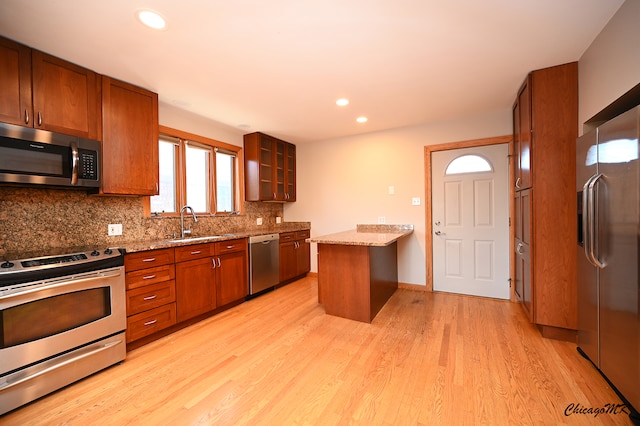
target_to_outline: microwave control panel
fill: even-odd
[[[81,179],[98,180],[97,169],[98,156],[96,151],[93,151],[80,149],[78,150],[79,156],[79,164],[78,177]]]

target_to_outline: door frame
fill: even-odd
[[[512,217],[514,212],[514,200],[515,192],[512,184],[515,174],[515,167],[514,162],[510,160],[514,157],[514,144],[512,135],[506,135],[493,137],[453,142],[427,146],[424,147],[425,181],[425,247],[426,269],[426,291],[433,292],[433,231],[432,224],[433,220],[432,215],[432,172],[431,155],[433,152],[485,146],[508,143],[509,171],[509,210],[508,214],[509,220],[509,263],[510,297],[510,301],[516,301],[514,290],[514,262],[513,264],[514,237],[515,237]]]

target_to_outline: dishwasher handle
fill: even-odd
[[[255,236],[249,238],[249,244],[256,244],[260,243],[267,244],[273,241],[279,241],[279,234],[275,233],[277,234],[270,234]]]

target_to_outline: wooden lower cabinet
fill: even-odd
[[[125,255],[127,323],[127,344],[201,315],[243,300],[248,295],[248,239],[243,238],[232,240],[131,253]]]
[[[215,276],[217,297],[217,304],[219,307],[245,298],[248,294],[248,240],[245,238],[240,239],[218,242],[214,244],[212,253],[216,262]]]
[[[176,324],[176,292],[175,281],[174,248],[139,252],[125,255],[125,268],[127,324],[126,339],[128,343],[162,330]]]
[[[246,238],[213,243],[196,245],[176,248],[176,259],[183,259],[191,257],[196,259],[176,263],[177,316],[179,322],[189,319],[217,308],[242,299],[248,294],[248,247]]]
[[[176,282],[177,304],[177,320],[181,322],[212,310],[216,308],[216,291],[213,258],[207,257],[199,259],[182,262],[176,264]]]
[[[310,230],[305,230],[301,231],[280,233],[280,245],[279,249],[280,259],[280,267],[279,280],[283,282],[299,276],[305,274],[310,271],[310,244],[306,241],[310,236]]]

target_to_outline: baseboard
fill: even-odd
[[[566,341],[577,344],[577,330],[563,328],[551,326],[536,324],[542,336],[549,339]]]
[[[426,292],[428,291],[426,287],[427,286],[422,285],[403,283],[398,283],[398,288],[411,291]]]

